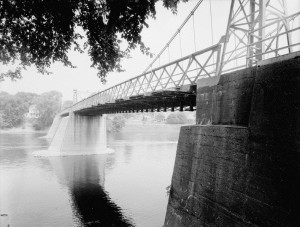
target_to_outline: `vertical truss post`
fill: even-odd
[[[254,42],[254,39],[253,30],[255,27],[255,0],[250,0],[250,22],[249,31],[250,31],[248,39],[248,45],[249,45]],[[252,61],[248,59],[254,55],[254,50],[252,48],[248,48],[247,51],[247,60],[248,58],[246,65],[247,63],[247,67],[251,67],[252,65]]]
[[[182,112],[183,110],[183,101],[180,101],[180,110],[178,111]]]
[[[189,111],[194,111],[193,106],[193,101],[194,100],[190,99],[190,104]]]
[[[293,51],[291,46],[290,45],[292,44],[291,37],[291,33],[287,33],[287,41],[289,48],[289,53],[292,53]],[[282,0],[283,9],[284,11],[284,15],[288,15],[286,4],[286,0]],[[290,30],[290,28],[289,24],[287,20],[285,20],[285,27],[286,31]]]
[[[74,89],[73,92],[73,105],[78,102],[78,97],[77,93],[78,93],[77,89]]]
[[[259,0],[259,41],[257,45],[257,60],[263,60],[264,58],[263,52],[264,54],[265,52],[265,48],[264,41],[263,41],[265,37],[265,31],[264,27],[266,18],[266,5],[267,1],[265,0]]]
[[[268,57],[270,57],[270,53],[275,54],[275,57],[279,55],[278,51],[283,48],[278,47],[279,34],[286,36],[286,48],[290,54],[292,51],[292,42],[289,25],[290,19],[286,19],[287,13],[285,0],[231,0],[230,10],[225,37],[219,41],[223,44],[220,67],[217,71],[217,75],[221,73],[225,70],[248,67],[256,65],[258,61],[263,60]],[[233,61],[238,62],[238,67],[233,67]],[[280,33],[283,27],[287,31],[284,33]],[[238,43],[234,43],[236,39]],[[273,43],[277,45],[274,47]]]
[[[232,20],[234,5],[235,0],[232,0],[231,3],[229,15],[226,31],[225,36],[221,38],[220,43],[223,38],[225,38],[226,39],[221,42],[223,42],[223,46],[222,53],[219,65],[219,69],[218,70],[217,75],[220,75],[224,66],[224,60],[227,47],[227,44],[229,40],[230,34],[230,28]]]
[[[220,75],[221,67],[221,47],[222,47],[220,43],[217,48],[217,52],[216,65],[216,74],[214,75],[218,76]]]

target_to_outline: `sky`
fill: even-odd
[[[48,75],[43,75],[38,73],[33,66],[22,72],[23,79],[13,82],[9,78],[0,83],[0,91],[5,91],[12,94],[22,91],[40,94],[47,91],[56,90],[63,94],[63,100],[72,100],[74,88],[79,91],[79,98],[83,98],[95,92],[98,92],[119,83],[141,74],[153,60],[141,53],[138,48],[131,53],[131,58],[122,61],[122,66],[125,72],[119,73],[110,73],[107,78],[107,83],[103,85],[97,75],[97,70],[90,67],[91,63],[89,57],[86,53],[82,54],[75,52],[70,52],[69,57],[72,62],[78,68],[72,69],[64,66],[60,63],[56,63],[51,66],[50,71],[54,74]],[[193,20],[192,17],[180,34],[173,42],[170,46],[169,51],[165,53],[161,60],[161,64],[168,63],[169,60],[175,59],[189,54],[195,50],[200,50],[210,46],[218,42],[220,38],[225,32],[228,16],[230,4],[230,0],[204,0],[197,10]],[[161,5],[161,1],[157,5],[157,10],[156,19],[149,18],[147,22],[150,26],[142,31],[142,38],[144,43],[149,47],[151,52],[157,54],[174,34],[197,3],[199,0],[191,0],[187,3],[180,3],[178,7],[178,13],[175,15]],[[300,9],[300,1],[296,0],[286,0],[292,5],[291,10]]]

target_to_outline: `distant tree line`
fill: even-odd
[[[113,114],[108,116],[107,121],[107,131],[110,133],[117,133],[121,131],[123,127],[125,127],[126,123],[128,119],[134,119],[139,120],[145,123],[145,122],[149,121],[150,122],[158,122],[166,124],[195,124],[195,114],[192,115],[185,112],[178,112],[170,113],[167,117],[165,113],[159,112],[150,112],[146,113],[131,113]]]
[[[183,112],[173,112],[175,113],[171,113],[166,119],[166,123],[169,124],[194,124],[196,120],[188,118],[186,114]]]
[[[110,133],[117,133],[121,131],[121,129],[125,126],[126,118],[127,115],[125,114],[117,114],[112,116],[107,119],[107,131]]]
[[[20,92],[14,95],[10,95],[9,93],[5,92],[0,92],[0,129],[5,129],[21,127],[25,124],[26,120],[31,123],[34,129],[38,130],[42,130],[47,128],[51,125],[54,118],[57,113],[61,110],[62,104],[62,94],[56,91],[51,91],[43,93],[40,95],[33,93],[24,92]],[[28,119],[26,116],[31,105],[35,105],[40,117]],[[65,104],[70,105],[70,102]]]

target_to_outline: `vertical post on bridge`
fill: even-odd
[[[180,101],[180,110],[178,111],[182,112],[183,110],[183,101]]]
[[[265,52],[265,48],[264,41],[263,41],[265,37],[265,28],[264,28],[266,17],[266,5],[267,1],[265,0],[260,0],[259,3],[259,41],[257,45],[257,49],[259,52],[257,56],[257,60],[263,60],[264,58],[263,52],[264,54]],[[249,48],[251,48],[250,46]]]
[[[73,104],[77,103],[78,101],[78,93],[77,89],[74,89],[73,92]]]
[[[278,48],[279,38],[284,34],[287,38],[287,48],[290,54],[292,50],[291,43],[291,37],[289,24],[286,18],[287,14],[285,0],[254,0],[242,1],[232,0],[231,3],[229,16],[225,35],[220,41],[223,45],[220,67],[217,71],[217,75],[221,75],[223,70],[233,70],[237,68],[251,67],[257,64],[257,62],[263,60],[267,57],[266,53],[275,53],[275,56],[278,56],[279,46]],[[234,68],[231,63],[235,60],[239,65]],[[287,32],[279,34],[283,26]],[[275,36],[272,40],[266,38],[266,36]],[[266,29],[266,21],[274,21],[269,23]],[[238,43],[233,42],[237,39]],[[246,52],[246,58],[243,57]]]
[[[255,0],[250,0],[250,12],[251,12],[249,20],[250,20],[250,26],[249,43],[253,43],[254,41],[254,36],[253,32],[255,25]],[[252,56],[254,55],[254,50],[252,48],[248,48],[247,51],[247,59]],[[250,67],[252,66],[252,61],[247,61],[247,66]]]
[[[224,39],[225,37],[225,40],[223,40],[223,45],[222,52],[219,65],[217,72],[217,76],[221,74],[224,66],[225,53],[226,53],[227,44],[229,40],[230,32],[230,28],[232,20],[233,12],[234,8],[234,4],[235,0],[232,0],[231,3],[229,15],[226,31],[225,35],[221,38]]]

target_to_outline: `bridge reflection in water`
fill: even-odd
[[[88,226],[122,226],[126,227],[134,225],[131,220],[123,215],[121,209],[112,201],[107,193],[104,189],[106,155],[89,155],[85,156],[77,156],[55,157],[50,157],[50,162],[61,184],[67,186],[70,196],[72,200],[73,214],[79,225]]]

